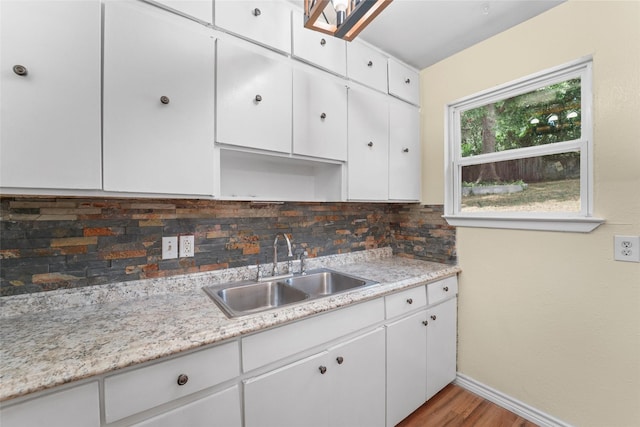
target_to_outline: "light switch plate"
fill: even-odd
[[[174,236],[170,237],[162,237],[162,259],[174,259],[178,257],[178,236]]]

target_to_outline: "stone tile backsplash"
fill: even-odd
[[[169,200],[31,197],[4,197],[0,197],[0,292],[2,296],[141,279],[163,277],[271,262],[273,255],[273,243],[276,233],[283,232],[290,236],[295,252],[304,249],[313,257],[391,246],[395,255],[451,264],[456,264],[455,230],[442,219],[442,206],[427,206],[416,204],[356,203],[268,203],[173,199]],[[187,234],[195,235],[195,257],[161,260],[161,237]],[[286,252],[281,238],[279,253],[281,261]]]

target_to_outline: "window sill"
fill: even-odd
[[[589,217],[537,217],[539,218],[528,217],[486,216],[466,215],[443,215],[449,225],[460,227],[495,228],[506,229],[513,229],[547,231],[589,233],[605,222],[604,219]]]

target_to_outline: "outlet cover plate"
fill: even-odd
[[[620,236],[616,235],[614,238],[614,259],[618,261],[635,262],[640,262],[640,236]]]
[[[180,257],[194,257],[194,235],[184,235],[180,237],[180,242],[179,249]]]
[[[171,237],[162,237],[162,259],[174,259],[178,257],[178,239],[176,235]]]

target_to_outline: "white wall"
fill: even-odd
[[[457,239],[459,262],[463,270],[460,280],[458,371],[468,376],[570,424],[584,426],[640,426],[640,264],[613,261],[613,235],[618,234],[640,235],[640,1],[595,1],[572,0],[422,71],[423,204],[443,204],[444,107],[447,103],[482,90],[588,55],[594,55],[594,116],[595,216],[605,218],[607,223],[588,234],[458,228]]]

